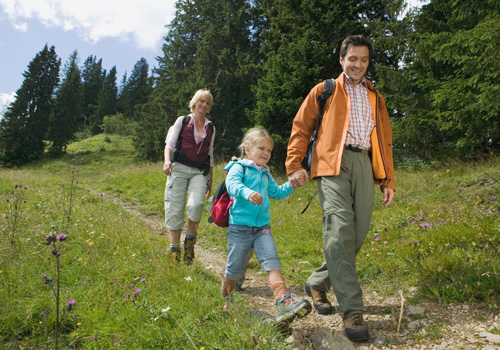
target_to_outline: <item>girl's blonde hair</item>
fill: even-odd
[[[195,106],[196,104],[199,100],[204,99],[209,102],[210,106],[209,110],[208,108],[208,112],[209,112],[213,102],[213,97],[209,90],[205,89],[199,89],[194,95],[191,100],[189,104],[189,109],[190,107],[191,112],[194,112]]]
[[[251,147],[255,144],[265,139],[269,139],[274,148],[274,143],[268,131],[261,127],[255,127],[248,130],[245,134],[243,138],[242,142],[239,146],[240,152],[241,153],[240,157],[241,159],[246,158],[245,147]]]

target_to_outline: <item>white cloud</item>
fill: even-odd
[[[14,101],[15,97],[15,92],[10,93],[12,94],[0,93],[0,118],[1,120],[9,104]]]
[[[111,37],[117,37],[124,41],[132,41],[139,47],[145,49],[156,49],[160,44],[167,31],[165,27],[174,18],[175,0],[43,0],[0,0],[0,4],[15,28],[21,30],[27,30],[25,20],[30,19],[36,19],[48,27],[59,27],[65,30],[77,30],[84,40],[94,43],[104,38]]]

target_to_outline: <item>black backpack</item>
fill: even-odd
[[[323,110],[327,100],[328,100],[333,93],[335,89],[335,79],[328,79],[324,81],[325,85],[321,95],[318,95],[317,98],[319,102],[318,109],[318,118],[316,130],[313,133],[310,138],[310,140],[303,162],[303,166],[308,169],[311,167],[312,153],[315,146],[318,131],[320,127],[323,117]]]

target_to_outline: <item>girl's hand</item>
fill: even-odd
[[[250,196],[248,200],[253,204],[259,206],[261,205],[263,201],[263,197],[258,193],[257,192],[253,192]]]

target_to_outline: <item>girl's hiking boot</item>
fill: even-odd
[[[170,253],[169,251],[171,263],[178,264],[180,263],[181,251],[180,247],[170,247]]]
[[[304,287],[304,290],[308,296],[312,298],[314,307],[318,314],[324,315],[328,315],[333,312],[333,308],[330,302],[327,297],[326,292],[313,289],[307,283]]]
[[[196,238],[194,238],[190,239],[186,237],[184,241],[184,261],[187,265],[191,265],[195,257],[194,247],[196,242]]]
[[[344,318],[344,326],[346,335],[350,341],[359,342],[365,341],[371,339],[369,334],[367,325],[365,322],[361,313],[356,313]]]
[[[297,300],[295,295],[290,292],[292,291],[288,291],[276,301],[277,315],[276,322],[280,322],[284,321],[291,322],[297,317],[303,317],[309,314],[312,309],[311,304],[306,299]]]

